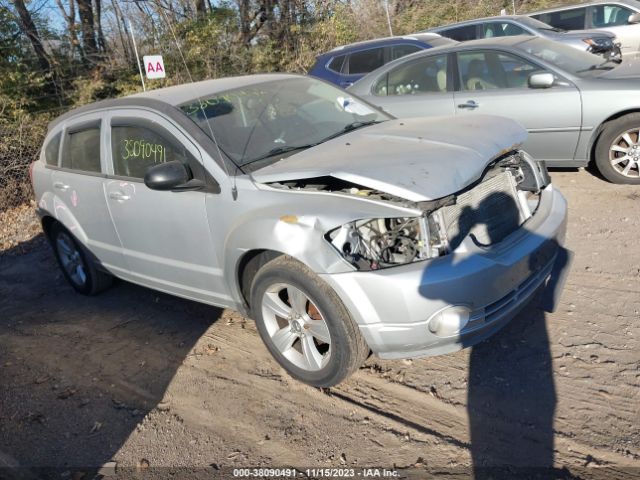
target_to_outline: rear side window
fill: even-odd
[[[346,55],[342,55],[333,58],[328,65],[328,69],[329,69],[338,73],[342,72],[342,68]]]
[[[421,59],[399,66],[380,79],[374,87],[374,94],[379,96],[392,95],[410,95],[432,93],[439,93],[447,91],[447,55],[445,54]]]
[[[58,165],[59,149],[60,145],[61,133],[57,133],[48,143],[45,148],[45,161],[47,165],[56,166]]]
[[[452,39],[458,41],[464,41],[473,40],[477,38],[476,25],[469,25],[465,26],[461,26],[437,32],[444,36]]]
[[[114,175],[119,176],[142,179],[150,167],[167,162],[177,160],[187,164],[189,155],[185,149],[167,136],[153,129],[141,126],[113,126],[111,135]]]
[[[524,35],[529,35],[529,32],[528,32],[519,26],[508,22],[490,22],[482,25],[483,33],[483,38],[488,38],[509,36]]]
[[[68,133],[64,156],[62,162],[62,167],[87,172],[101,172],[100,157],[100,128],[96,126]]]
[[[391,61],[402,57],[416,52],[422,50],[421,48],[415,45],[406,44],[404,45],[398,45],[391,47],[391,58],[388,60]]]
[[[348,74],[357,74],[368,73],[378,68],[384,64],[384,47],[374,48],[351,54],[349,58],[349,67]]]

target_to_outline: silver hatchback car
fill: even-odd
[[[566,268],[561,258],[567,206],[563,196],[551,185],[544,166],[518,149],[527,133],[514,122],[499,117],[449,118],[398,120],[336,87],[316,79],[294,75],[259,75],[206,81],[92,104],[66,114],[52,122],[39,160],[32,167],[32,179],[43,227],[67,279],[78,292],[92,295],[109,286],[113,276],[188,299],[237,310],[254,318],[264,343],[279,363],[294,377],[315,386],[333,386],[355,371],[371,352],[387,359],[439,354],[459,349],[486,338],[509,320],[544,286],[553,298]]]

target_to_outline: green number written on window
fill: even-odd
[[[154,163],[166,163],[166,150],[162,144],[156,144],[148,142],[144,140],[125,139],[123,140],[125,156],[123,156],[123,160],[136,159],[145,159],[143,160],[153,159]]]

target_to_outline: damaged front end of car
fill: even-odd
[[[325,238],[346,261],[359,271],[378,270],[440,257],[464,248],[463,241],[468,238],[480,247],[488,247],[500,241],[519,228],[536,212],[540,199],[540,193],[549,183],[549,177],[544,163],[533,159],[523,151],[512,150],[491,162],[479,179],[460,191],[435,200],[413,202],[379,191],[329,176],[284,182],[272,183],[273,187],[285,189],[333,193],[377,201],[388,202],[416,211],[416,215],[392,218],[365,218],[352,221],[326,232]]]

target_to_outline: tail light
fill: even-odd
[[[29,169],[29,175],[30,181],[33,185],[33,170],[35,165],[35,161],[31,163],[30,162]]]

